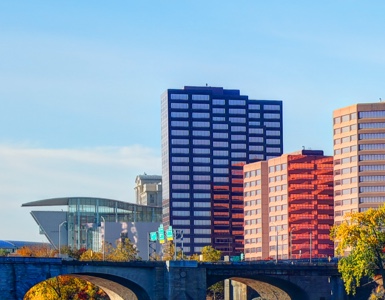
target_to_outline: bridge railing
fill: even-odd
[[[329,262],[329,258],[319,258],[315,259],[313,258],[312,260],[308,259],[285,259],[276,261],[274,260],[265,260],[243,261],[228,261],[206,262],[201,262],[201,264],[205,264],[209,265],[211,264],[232,265],[290,265],[313,266],[319,266],[323,265],[328,266],[338,266],[338,258],[332,258]]]
[[[5,263],[36,263],[55,264],[61,264],[62,259],[58,258],[38,257],[20,257],[14,256],[10,257],[8,256],[6,257],[0,257],[0,263],[4,264]]]

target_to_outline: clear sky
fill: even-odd
[[[385,97],[384,85],[385,77],[385,1],[328,0],[324,1],[216,1],[173,1],[86,1],[0,1],[0,239],[46,241],[29,213],[31,209],[21,207],[22,203],[49,198],[69,196],[94,196],[133,202],[135,177],[139,174],[161,174],[160,139],[160,94],[168,88],[182,88],[186,85],[208,85],[240,90],[252,99],[278,99],[284,102],[284,152],[292,152],[303,148],[321,149],[332,155],[332,111],[359,102],[376,102]]]

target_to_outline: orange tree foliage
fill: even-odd
[[[23,300],[55,300],[64,299],[81,300],[85,299],[90,300],[108,300],[109,298],[107,294],[101,289],[89,282],[81,279],[65,275],[51,278],[36,285],[29,290],[25,296]]]
[[[33,246],[24,246],[21,248],[17,250],[17,254],[21,256],[28,257],[55,257],[57,253],[57,250],[56,250],[49,245],[37,245]]]

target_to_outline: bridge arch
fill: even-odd
[[[287,280],[272,276],[262,275],[256,275],[248,277],[242,277],[234,276],[236,277],[216,276],[208,276],[207,281],[207,287],[209,287],[213,284],[220,281],[228,279],[229,280],[241,283],[247,286],[258,293],[260,297],[264,299],[271,300],[309,300],[308,294],[301,287],[294,283]]]
[[[57,276],[68,276],[77,278],[82,279],[91,283],[100,288],[109,296],[110,300],[151,300],[151,299],[147,292],[139,285],[132,281],[128,280],[128,279],[113,275],[101,273],[70,273],[66,274],[61,274]],[[36,283],[27,290],[27,292],[32,288],[38,284],[50,278],[46,279]]]

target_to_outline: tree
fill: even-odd
[[[89,250],[84,251],[80,256],[79,260],[82,261],[102,261],[103,259],[103,254],[99,252],[96,252],[91,249],[87,249]]]
[[[173,241],[168,241],[164,244],[163,245],[163,253],[162,260],[165,261],[174,260],[175,249],[175,245],[174,245]]]
[[[138,256],[139,251],[134,244],[133,244],[129,238],[124,238],[123,240],[119,240],[116,245],[116,248],[108,248],[106,259],[106,260],[111,261],[120,262],[138,260],[142,259]]]
[[[57,254],[57,250],[56,250],[49,245],[35,245],[33,246],[24,246],[17,250],[16,253],[21,256],[28,257],[55,257]]]
[[[222,252],[219,250],[217,250],[211,246],[206,246],[202,248],[203,261],[206,262],[215,262],[220,260],[221,258]]]
[[[204,246],[202,249],[201,256],[198,254],[194,254],[190,256],[190,260],[194,260],[206,262],[216,262],[220,260],[222,255],[222,251],[216,249],[209,245],[208,246]],[[212,298],[214,299],[222,299],[224,295],[223,296],[224,290],[224,283],[225,282],[221,281],[211,285],[208,289],[208,296],[214,297]],[[219,298],[215,298],[218,293]]]
[[[70,257],[76,260],[80,260],[81,255],[87,250],[86,248],[82,248],[78,249],[74,248],[70,248],[70,247],[65,245],[61,247],[61,252],[62,254],[66,254]]]
[[[356,212],[347,214],[344,222],[333,227],[331,231],[331,239],[338,243],[335,251],[337,255],[345,255],[339,260],[338,269],[342,276],[345,285],[346,293],[355,295],[356,288],[360,286],[360,282],[363,277],[368,276],[374,278],[377,271],[383,279],[385,276],[384,268],[383,264],[385,257],[384,249],[385,245],[385,205],[377,209],[370,209],[364,212]],[[382,286],[382,279],[380,284]]]
[[[105,292],[98,287],[87,281],[77,278],[65,275],[61,275],[44,281],[36,285],[29,290],[25,295],[24,300],[41,299],[50,300],[67,299],[71,299],[78,300],[82,299],[105,300],[109,299]]]
[[[0,257],[8,256],[8,255],[10,252],[4,249],[0,249]]]

